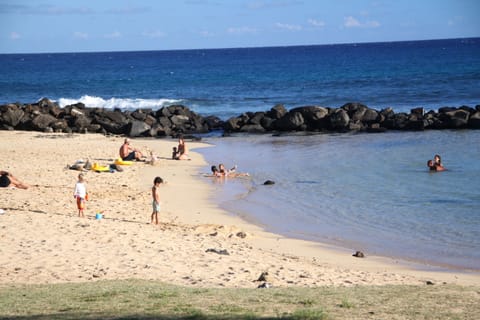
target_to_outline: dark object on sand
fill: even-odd
[[[274,181],[270,180],[266,180],[264,183],[264,185],[273,185],[276,183]]]
[[[245,232],[241,231],[237,233],[236,236],[240,238],[242,238],[242,239],[247,237],[247,234]]]
[[[211,252],[216,253],[222,255],[230,255],[226,249],[218,250],[219,249],[215,249],[209,248],[211,249],[207,249],[206,252]]]
[[[119,172],[123,172],[124,170],[120,165],[114,164],[110,164],[110,168]]]
[[[266,282],[267,281],[268,273],[269,272],[262,272],[258,279],[255,281],[262,281]]]
[[[359,258],[363,258],[365,257],[364,253],[360,251],[356,251],[352,256]]]

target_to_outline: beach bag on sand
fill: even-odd
[[[88,159],[87,160],[84,166],[85,171],[86,170],[91,170],[92,166]]]
[[[84,167],[82,164],[74,164],[68,167],[71,170],[83,171]]]

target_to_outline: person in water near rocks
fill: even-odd
[[[444,171],[447,169],[442,165],[441,161],[441,157],[439,155],[435,155],[434,160],[428,160],[427,162],[427,166],[428,166],[430,171]]]
[[[436,168],[436,171],[442,171],[446,170],[445,167],[443,167],[440,155],[436,154],[434,157],[434,164]]]
[[[28,189],[29,185],[22,182],[10,173],[4,170],[0,171],[0,187],[13,187],[21,189]]]

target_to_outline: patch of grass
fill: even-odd
[[[326,313],[321,309],[315,310],[317,309],[304,309],[296,311],[289,317],[289,318],[293,320],[324,320],[328,319]]]
[[[303,299],[305,300],[301,300],[297,303],[304,305],[305,306],[311,306],[315,303],[313,299]]]
[[[153,292],[148,295],[148,298],[151,299],[166,299],[176,297],[178,296],[178,294],[174,292],[161,291],[159,292]]]
[[[243,308],[238,306],[238,305],[230,303],[220,303],[222,304],[215,305],[210,307],[209,310],[211,310],[215,312],[215,313],[228,314],[235,314],[240,313],[245,311]]]
[[[347,298],[343,298],[342,302],[339,305],[339,307],[349,309],[354,307],[353,303],[348,300]]]
[[[364,319],[368,318],[391,319],[476,319],[480,313],[480,287],[447,285],[425,286],[376,286],[303,288],[297,287],[264,289],[212,288],[188,288],[175,286],[153,281],[135,280],[123,280],[121,281],[102,281],[90,283],[72,283],[49,285],[0,285],[0,319],[13,318],[17,320],[70,319],[112,319],[116,320],[137,319],[141,320],[166,319],[261,319],[265,320],[276,319],[294,320],[299,319]]]

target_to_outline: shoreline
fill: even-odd
[[[364,259],[354,258],[349,250],[315,242],[289,238],[271,233],[220,208],[211,199],[214,191],[199,173],[206,165],[205,159],[196,151],[191,152],[192,161],[173,161],[168,159],[176,140],[133,139],[133,145],[152,149],[161,157],[157,166],[136,163],[122,172],[110,173],[87,173],[87,182],[93,197],[87,205],[87,219],[77,218],[71,195],[78,171],[64,170],[65,165],[85,156],[100,162],[108,162],[114,159],[123,137],[88,135],[45,134],[32,132],[2,131],[0,136],[4,142],[0,148],[1,170],[11,170],[19,179],[36,186],[26,190],[1,189],[2,207],[6,212],[0,216],[0,228],[7,231],[0,237],[2,259],[0,271],[0,283],[50,283],[94,281],[104,279],[125,279],[130,278],[153,279],[185,286],[214,287],[256,287],[260,283],[255,281],[263,271],[270,274],[268,281],[275,286],[289,286],[423,284],[427,281],[463,284],[480,284],[480,274],[424,270],[414,269],[415,265],[384,257],[368,256]],[[150,213],[150,189],[154,175],[161,175],[167,182],[160,190],[162,202],[159,227],[148,225]],[[103,211],[106,219],[94,220],[95,211]],[[191,149],[213,146],[189,142]],[[213,253],[208,249],[227,250],[228,255]]]

